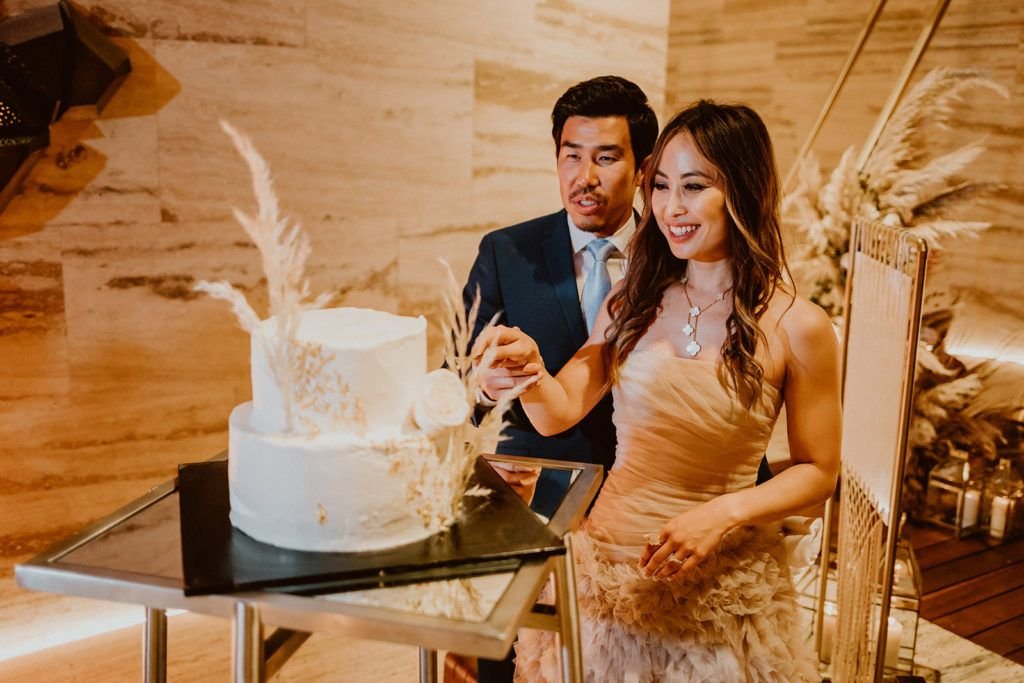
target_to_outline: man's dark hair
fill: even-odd
[[[658,133],[658,125],[656,116],[641,88],[627,79],[609,75],[586,80],[571,87],[556,101],[552,113],[552,131],[557,154],[561,144],[561,134],[566,121],[570,116],[596,117],[621,116],[627,120],[635,163],[637,169],[652,152]]]

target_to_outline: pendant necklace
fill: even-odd
[[[731,285],[719,294],[708,304],[703,308],[693,305],[688,292],[688,278],[684,276],[682,282],[684,288],[684,292],[689,308],[687,322],[682,328],[682,333],[691,339],[685,348],[686,353],[692,357],[696,356],[701,350],[701,346],[697,341],[696,337],[699,318],[701,314],[725,298],[726,294],[732,289]]]

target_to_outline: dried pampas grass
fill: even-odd
[[[313,420],[308,417],[308,410],[332,410],[358,424],[359,406],[353,404],[342,379],[319,372],[331,358],[323,358],[323,351],[298,342],[296,338],[300,315],[303,311],[324,308],[335,296],[328,291],[311,298],[309,281],[305,271],[311,248],[308,238],[298,225],[291,226],[287,218],[281,215],[269,168],[250,140],[225,121],[221,121],[221,126],[249,167],[257,206],[256,215],[250,215],[236,208],[233,214],[259,251],[268,289],[271,315],[274,321],[274,331],[270,335],[261,327],[259,317],[242,292],[226,281],[200,281],[194,288],[228,302],[241,327],[249,333],[268,359],[268,365],[282,396],[286,432],[315,436],[318,431]]]
[[[848,148],[826,182],[818,161],[810,154],[798,169],[796,188],[784,197],[783,208],[788,223],[795,227],[798,238],[791,267],[798,288],[835,318],[842,315],[841,305],[846,276],[843,258],[848,251],[851,225],[857,219],[883,219],[892,226],[902,227],[926,240],[932,250],[941,249],[946,238],[972,236],[991,227],[988,222],[958,220],[954,210],[968,200],[1000,190],[999,183],[958,181],[958,174],[984,153],[986,146],[979,140],[932,159],[927,158],[926,125],[948,126],[953,104],[969,89],[985,89],[1007,98],[1007,89],[976,69],[937,68],[928,73],[910,90],[886,126],[863,169],[856,168],[856,147]],[[833,269],[825,268],[821,259],[833,261]]]
[[[507,424],[504,418],[516,396],[513,392],[504,397],[474,425],[468,421],[450,432],[445,447],[438,449],[438,460],[427,467],[411,464],[423,481],[424,489],[433,491],[427,498],[429,523],[435,528],[444,528],[452,523],[460,514],[465,496],[487,496],[491,491],[478,486],[467,489],[468,483],[473,474],[476,460],[480,454],[492,452],[501,437],[501,432]],[[479,309],[479,293],[467,312],[460,287],[448,263],[442,259],[441,263],[445,271],[447,285],[442,295],[443,313],[441,328],[444,344],[443,357],[446,368],[458,375],[463,384],[467,402],[471,407],[476,404],[480,388],[477,368],[489,366],[494,352],[493,348],[486,351],[478,363],[474,364],[470,346]],[[495,324],[492,319],[484,329]]]
[[[835,319],[842,319],[851,226],[857,220],[879,220],[925,239],[934,255],[952,238],[974,237],[991,226],[988,222],[959,219],[960,211],[972,201],[1004,189],[1000,183],[959,179],[963,171],[986,152],[984,140],[972,141],[944,154],[929,157],[928,127],[948,127],[955,103],[968,91],[981,89],[1008,98],[1007,89],[977,69],[937,68],[924,75],[905,97],[885,127],[876,146],[862,168],[856,168],[857,149],[850,147],[827,178],[816,159],[810,155],[799,167],[796,187],[782,201],[787,223],[795,229],[798,240],[792,253],[791,270],[798,289],[824,308]],[[929,291],[925,298],[915,386],[914,414],[911,419],[904,507],[912,514],[921,508],[928,471],[954,447],[985,458],[994,458],[1002,418],[1012,405],[982,401],[982,376],[950,354],[946,338],[957,308],[957,297],[951,292]],[[1005,400],[1020,400],[1005,392]]]
[[[250,139],[222,120],[221,125],[249,167],[257,204],[255,216],[235,209],[236,218],[259,251],[267,281],[273,328],[268,330],[242,292],[226,281],[200,281],[194,288],[229,303],[241,327],[251,335],[265,355],[284,404],[285,433],[316,437],[323,423],[335,428],[344,426],[357,435],[365,435],[366,418],[357,396],[353,396],[343,378],[330,369],[334,356],[320,346],[296,339],[301,313],[325,307],[335,296],[329,291],[312,296],[305,268],[312,249],[305,233],[281,215],[268,165],[256,150]],[[493,451],[505,425],[504,416],[516,395],[508,395],[475,425],[469,421],[437,432],[404,434],[402,443],[381,443],[393,476],[401,477],[407,487],[409,503],[414,506],[428,528],[438,530],[449,527],[460,514],[465,496],[486,496],[491,492],[479,486],[466,490],[479,454]],[[475,405],[480,384],[469,346],[479,307],[479,296],[468,312],[453,273],[445,262],[448,283],[443,293],[444,315],[441,325],[445,342],[444,357],[447,368],[461,380],[468,407]],[[488,350],[480,364],[489,365],[493,349]]]

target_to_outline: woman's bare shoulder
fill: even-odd
[[[835,329],[830,318],[823,308],[787,288],[778,290],[773,298],[772,307],[777,312],[779,325],[784,334],[791,349],[796,352],[818,348],[823,343],[830,347],[835,345],[837,339]]]

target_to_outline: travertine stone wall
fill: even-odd
[[[132,57],[134,72],[98,119],[80,115],[54,126],[52,146],[0,220],[0,642],[42,643],[50,630],[127,608],[56,599],[15,589],[11,566],[173,475],[177,463],[204,459],[225,448],[227,412],[249,396],[247,342],[222,304],[192,294],[195,279],[224,278],[244,288],[262,311],[265,302],[257,254],[231,217],[231,207],[253,207],[248,171],[216,124],[222,117],[249,134],[272,166],[283,207],[307,228],[316,248],[310,267],[315,288],[339,288],[341,303],[431,315],[443,277],[435,257],[444,256],[463,277],[483,231],[558,208],[548,116],[556,95],[578,79],[619,72],[643,85],[662,114],[700,96],[747,100],[767,118],[785,171],[820,108],[871,4],[862,0],[706,0],[700,3],[662,0],[455,0],[388,3],[348,0],[83,0],[79,2]],[[1013,92],[1009,103],[981,95],[957,111],[959,139],[986,136],[991,150],[976,172],[1021,187],[1021,94],[1024,87],[1024,10],[1016,0],[954,1],[921,71],[937,64],[987,66]],[[883,21],[817,147],[827,165],[865,136],[929,10],[931,0],[890,0]],[[945,255],[959,287],[1024,317],[1019,296],[1023,214],[1019,189],[977,210],[998,224],[977,241],[954,245]],[[0,1],[0,15],[40,5],[40,0]]]
[[[257,253],[231,216],[231,207],[254,207],[248,171],[217,124],[223,118],[250,135],[271,166],[283,208],[306,228],[316,249],[310,263],[314,289],[338,288],[341,304],[431,315],[444,276],[436,257],[445,257],[462,279],[484,231],[559,208],[549,116],[555,98],[573,82],[614,72],[639,82],[661,110],[666,66],[668,2],[459,0],[392,3],[331,0],[86,0],[79,2],[131,56],[134,71],[99,117],[63,121],[53,127],[53,144],[0,219],[0,603],[0,643],[45,637],[53,612],[91,613],[101,607],[66,600],[59,606],[13,586],[12,565],[174,475],[177,463],[206,459],[226,447],[227,416],[232,406],[249,398],[247,337],[234,324],[226,306],[191,292],[196,279],[226,279],[245,289],[262,313],[266,303]],[[43,3],[35,0],[0,4],[9,15]]]
[[[790,0],[768,3],[749,0],[713,0],[699,4],[673,2],[670,26],[666,100],[668,113],[698,97],[745,101],[763,114],[772,134],[783,176],[791,165],[819,113],[874,3],[863,0]],[[935,66],[983,68],[1010,90],[1009,101],[987,92],[970,92],[955,112],[951,131],[928,130],[935,154],[980,138],[987,144],[989,152],[967,169],[964,179],[997,181],[1007,186],[997,197],[971,204],[961,217],[995,223],[977,239],[949,240],[940,258],[942,267],[929,272],[930,289],[953,289],[965,303],[964,312],[973,328],[995,318],[1024,330],[1024,300],[1018,295],[1024,284],[1024,167],[1021,157],[1024,126],[1024,6],[1017,0],[952,1],[914,77],[914,81]],[[937,5],[933,0],[889,0],[814,148],[826,172],[832,169],[844,149],[865,141],[921,30]]]

